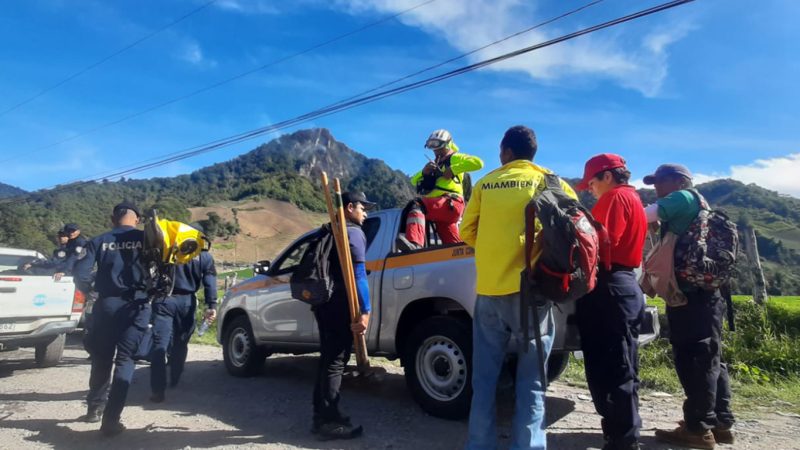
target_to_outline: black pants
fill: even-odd
[[[87,402],[90,408],[105,408],[103,423],[113,423],[119,420],[126,401],[127,393],[135,368],[133,356],[137,350],[145,330],[149,325],[151,310],[149,303],[127,300],[117,297],[100,298],[93,307],[92,330],[90,337],[92,352],[91,372],[89,383],[90,390],[87,396]],[[115,367],[112,382],[112,366]]]
[[[683,407],[684,419],[689,430],[699,432],[719,426],[731,426],[735,420],[730,408],[731,392],[727,367],[721,360],[721,347],[722,321],[725,314],[725,302],[718,292],[697,291],[687,292],[688,304],[680,307],[666,308],[670,327],[670,337],[676,370],[686,396]]]
[[[353,343],[353,336],[350,325],[349,311],[346,298],[340,298],[336,296],[330,302],[316,308],[314,312],[319,330],[321,349],[318,371],[313,396],[313,420],[316,425],[339,420],[344,417],[339,408],[341,382],[344,369],[349,359]]]
[[[167,370],[166,362],[169,353],[170,379],[171,385],[176,385],[182,373],[188,352],[188,343],[194,328],[194,319],[196,300],[192,294],[184,294],[171,296],[161,301],[153,302],[153,347],[151,353],[151,389],[153,393],[163,394],[166,387]]]
[[[626,447],[639,440],[641,421],[638,411],[638,390],[639,386],[638,369],[638,337],[644,314],[644,299],[634,273],[628,270],[600,271],[597,285],[591,293],[577,301],[576,310],[584,358],[586,377],[596,410],[602,418],[601,422],[604,435],[612,446]]]

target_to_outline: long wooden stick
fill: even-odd
[[[351,321],[354,323],[360,320],[360,307],[358,303],[354,272],[352,263],[344,213],[344,207],[342,203],[340,183],[338,179],[334,179],[335,202],[331,195],[326,172],[322,172],[321,177],[333,233],[346,290]],[[367,356],[365,335],[353,332],[357,366],[360,371],[364,372],[369,369],[369,362]]]

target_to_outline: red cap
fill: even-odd
[[[589,186],[589,182],[594,176],[603,171],[623,167],[626,165],[625,159],[618,155],[609,153],[604,153],[592,157],[586,162],[582,181],[576,186],[577,190],[582,191],[587,190]]]

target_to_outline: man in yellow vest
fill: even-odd
[[[447,130],[441,129],[433,132],[426,141],[425,147],[432,150],[435,155],[435,160],[430,161],[425,167],[411,178],[411,182],[416,188],[420,196],[408,212],[404,239],[400,236],[400,241],[409,249],[422,248],[425,240],[426,220],[436,224],[438,234],[443,244],[457,243],[461,241],[457,224],[464,210],[465,205],[464,194],[464,179],[467,172],[475,171],[484,167],[481,158],[461,153]]]
[[[460,230],[464,241],[475,249],[476,281],[477,299],[473,311],[472,400],[466,450],[497,449],[495,396],[498,378],[505,356],[507,346],[512,336],[516,336],[521,348],[520,274],[525,266],[525,223],[524,210],[528,203],[546,188],[545,175],[553,172],[532,162],[538,148],[534,131],[524,126],[515,126],[507,130],[500,144],[500,160],[502,165],[477,182],[463,218]],[[544,415],[545,401],[545,380],[541,379],[539,350],[535,347],[541,344],[543,359],[547,359],[553,344],[554,324],[549,301],[538,310],[540,321],[541,340],[530,339],[528,352],[518,352],[515,391],[516,402],[512,428],[511,448],[544,450],[546,446]],[[577,198],[570,186],[561,180],[561,187],[567,195]]]

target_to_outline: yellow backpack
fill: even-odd
[[[158,218],[157,212],[154,208],[145,215],[144,228],[144,245],[142,261],[149,276],[149,289],[153,294],[170,295],[174,286],[174,266],[188,263],[203,250],[209,250],[211,246],[210,239],[201,231],[181,222]]]

